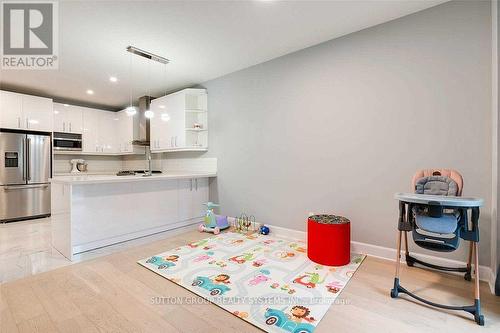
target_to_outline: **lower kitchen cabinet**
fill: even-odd
[[[72,261],[75,254],[133,239],[185,226],[201,223],[206,209],[203,205],[209,198],[209,176],[201,178],[194,176],[188,179],[157,176],[142,178],[112,180],[108,182],[101,176],[96,180],[89,176],[84,179],[80,177],[55,177],[51,182],[52,220],[52,245],[66,257]]]
[[[178,189],[179,200],[178,205],[179,220],[182,221],[204,216],[207,207],[202,205],[208,201],[209,193],[209,187],[208,178],[194,178],[192,179],[183,179],[179,180]]]

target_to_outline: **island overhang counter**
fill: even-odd
[[[217,176],[213,172],[172,172],[148,177],[104,175],[58,176],[51,179],[51,211],[52,246],[72,261],[74,256],[80,253],[110,245],[182,227],[200,223],[203,219],[204,213],[203,203],[209,200],[209,179]]]

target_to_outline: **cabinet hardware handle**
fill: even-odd
[[[29,122],[27,117],[26,119],[26,128],[30,129],[29,128]]]
[[[20,117],[16,117],[18,118],[18,128],[22,127],[21,126],[20,121],[21,123],[21,121]]]
[[[193,179],[190,179],[190,191],[194,190],[193,189]]]
[[[196,192],[198,189],[198,179],[195,179],[196,188]]]
[[[70,121],[69,126],[69,132],[72,132],[72,126]]]
[[[10,190],[21,190],[37,188],[46,188],[50,185],[46,184],[39,184],[35,185],[31,185],[13,186],[4,186],[5,191]]]
[[[63,132],[65,132],[65,122],[63,122]]]

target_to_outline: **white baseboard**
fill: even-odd
[[[351,251],[357,253],[363,254],[382,259],[394,261],[396,260],[396,249],[353,241],[351,241]],[[306,241],[307,235],[305,231],[302,231],[266,224],[270,229],[272,234],[279,237],[284,238]],[[465,262],[423,254],[412,252],[412,254],[415,254],[418,258],[435,265],[448,266],[454,267],[465,266]],[[491,291],[494,295],[495,277],[495,272],[490,267],[481,265],[479,267],[479,272],[480,280],[488,283]],[[404,254],[402,251],[403,257],[404,259]]]

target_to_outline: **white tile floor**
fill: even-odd
[[[123,249],[141,245],[161,239],[167,238],[195,228],[195,225],[153,235],[91,251],[78,255],[72,263],[51,246],[51,235],[50,218],[40,219],[0,224],[0,283],[8,282],[39,273],[51,270],[85,260],[121,251]]]

